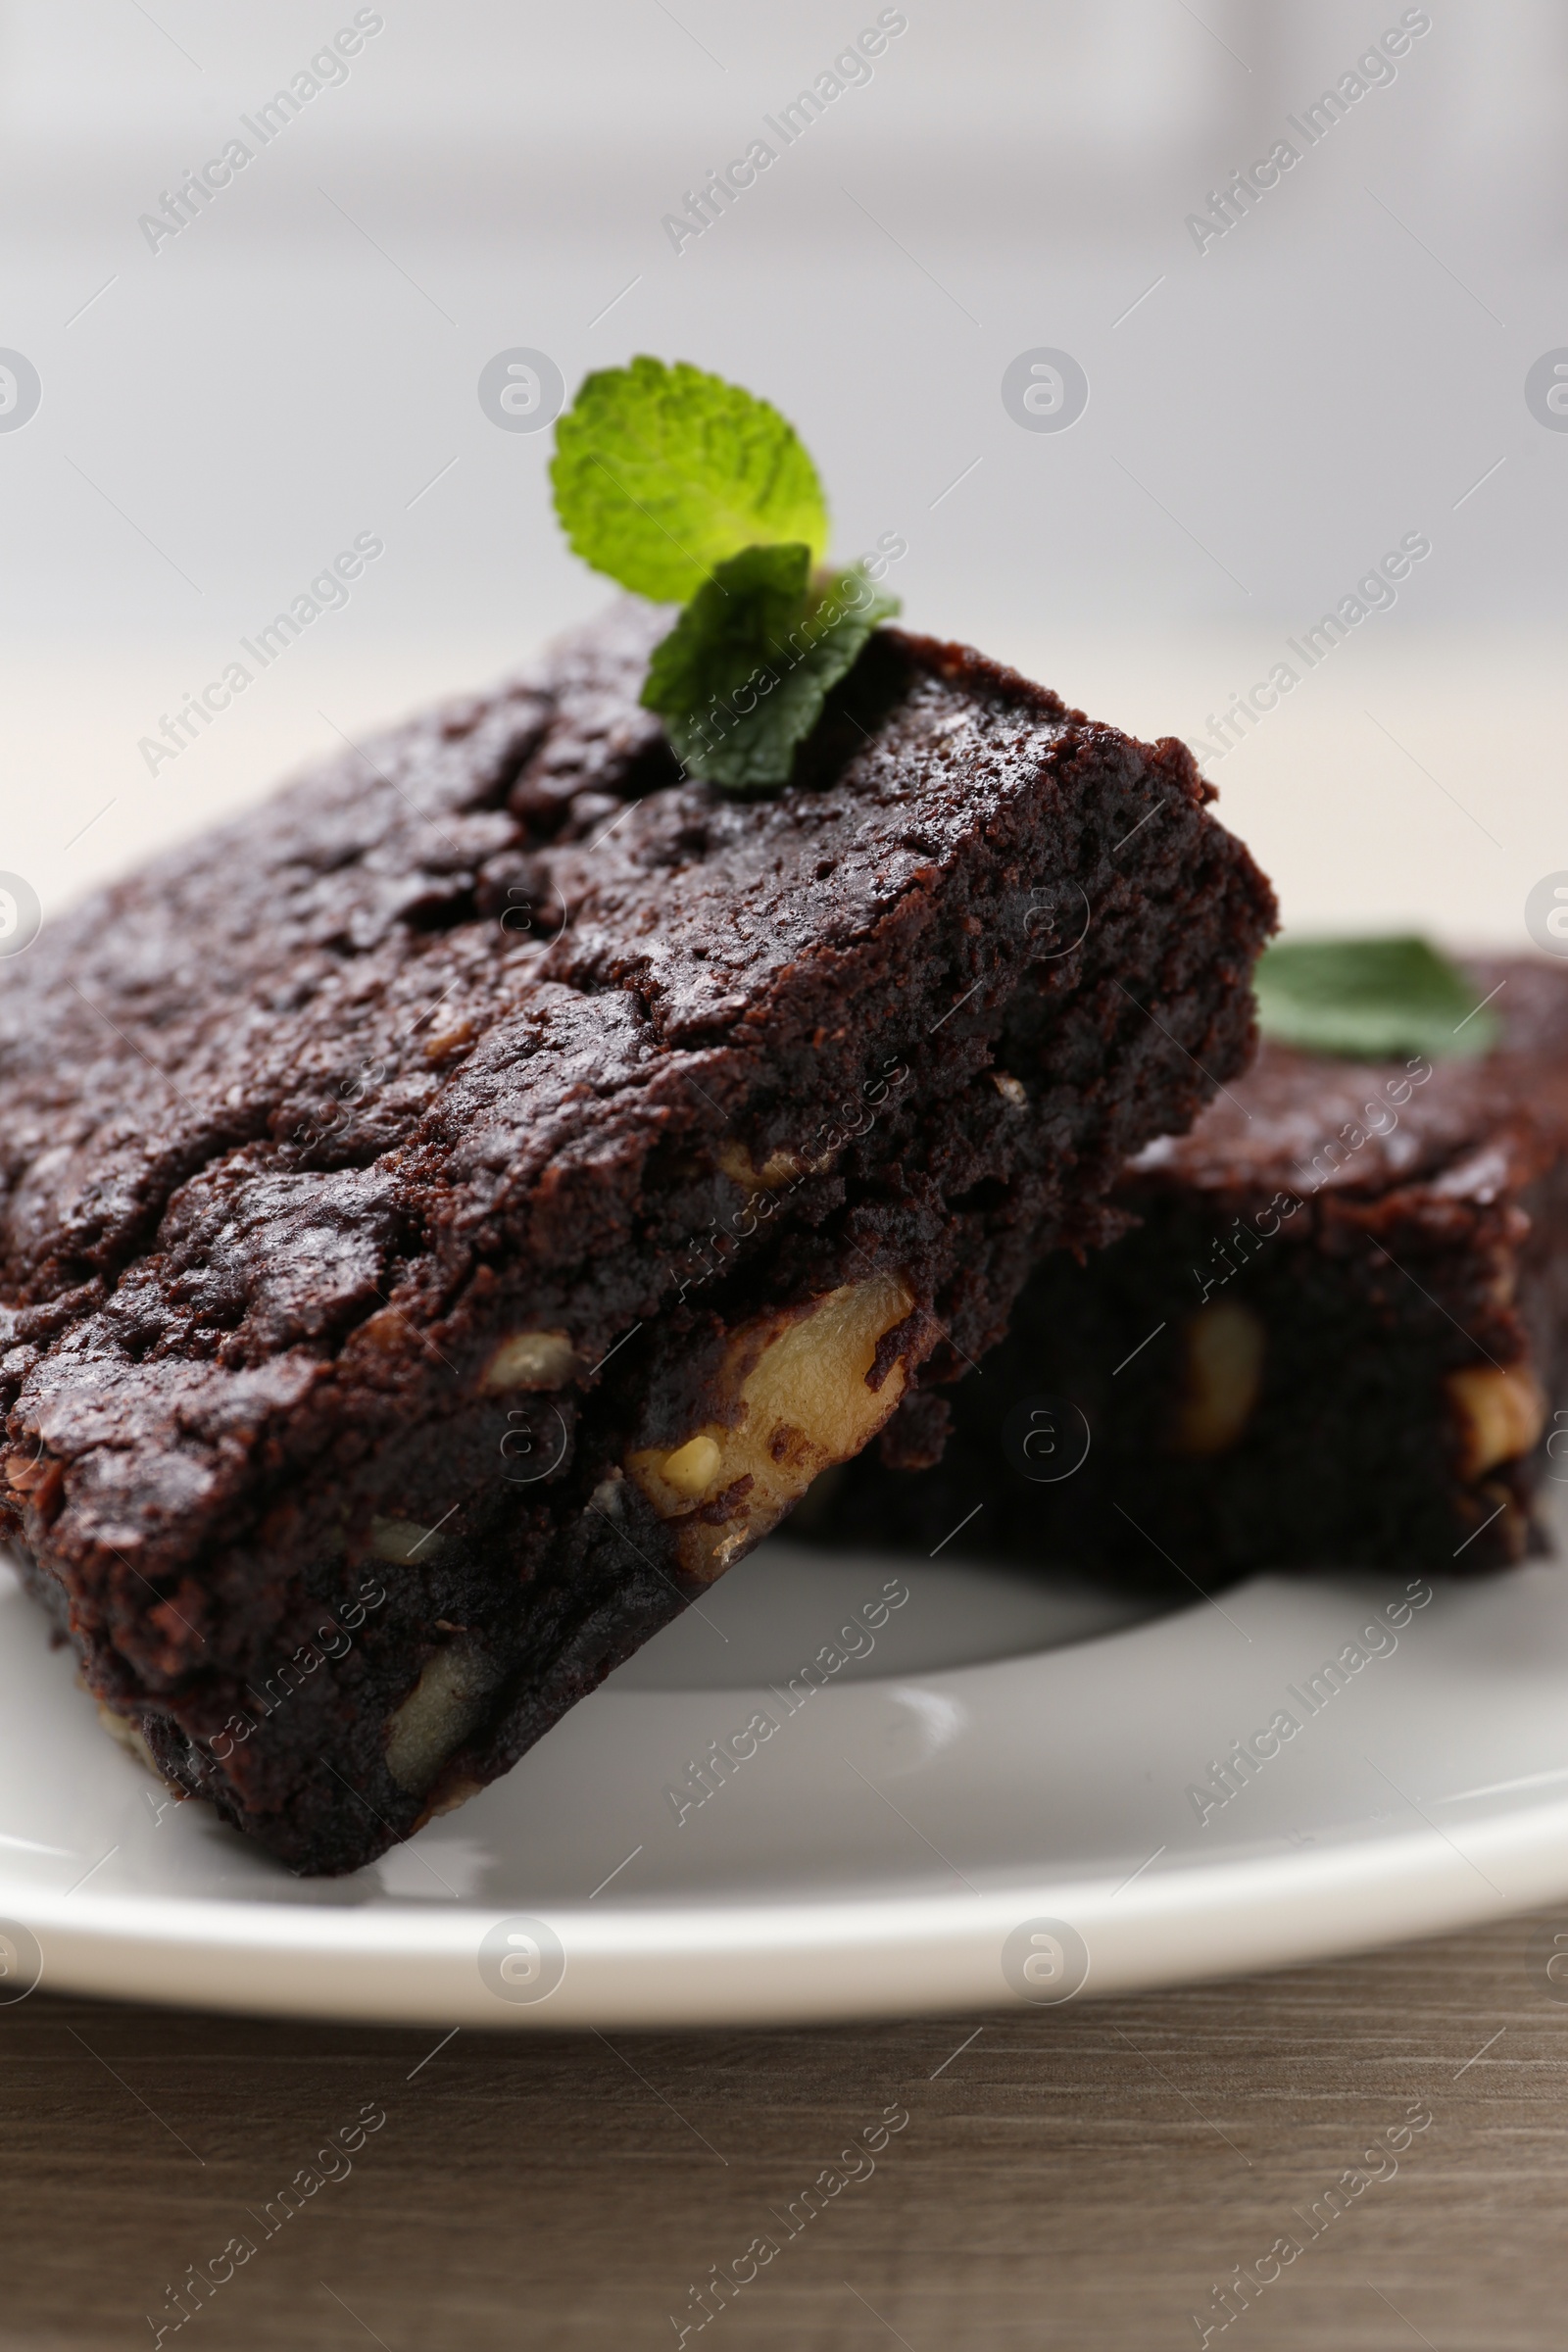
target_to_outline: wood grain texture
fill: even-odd
[[[150,2345],[172,2284],[244,2231],[258,2251],[165,2345],[322,2352],[671,2347],[684,2320],[704,2352],[911,2352],[1161,2351],[1198,2342],[1215,2283],[1289,2233],[1304,2250],[1211,2345],[1360,2352],[1558,2352],[1568,2336],[1568,2007],[1553,1997],[1525,1920],[1450,1939],[1253,1980],[1060,2009],[843,2029],[653,2035],[491,2036],[272,2023],[35,1996],[0,2013],[0,2343],[10,2352]],[[255,2216],[368,2101],[387,2115],[340,2178],[265,2239]],[[781,2214],[889,2104],[909,2116],[862,2178],[788,2237]],[[1324,2220],[1324,2193],[1413,2102],[1433,2117],[1387,2178]],[[689,2290],[761,2235],[779,2250],[700,2333]]]

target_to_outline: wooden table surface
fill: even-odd
[[[1138,2352],[1209,2344],[1376,2352],[1559,2352],[1568,2341],[1568,2018],[1522,1920],[1435,1942],[1256,1979],[1032,2013],[835,2028],[681,2034],[493,2035],[279,2023],[46,1997],[0,2009],[0,2345],[12,2349],[169,2345],[440,2352],[678,2345],[818,2352],[1055,2346]],[[231,2266],[230,2240],[256,2247],[182,2326],[172,2293],[190,2269]],[[693,2292],[715,2268],[747,2278],[705,2326]],[[887,2113],[907,2117],[875,2155],[845,2164],[841,2152]],[[324,2142],[380,2114],[355,2154],[319,2159]],[[301,2172],[322,2183],[285,2220],[278,2192]],[[826,2171],[837,2192],[802,2195]],[[1232,2321],[1214,2296],[1230,2276]]]

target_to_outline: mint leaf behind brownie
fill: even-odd
[[[1478,1001],[1466,976],[1420,935],[1387,937],[1286,938],[1273,943],[1260,960],[1255,981],[1262,1034],[1310,1052],[1366,1059],[1413,1054],[1442,1057],[1483,1054],[1496,1041],[1496,1014]]]

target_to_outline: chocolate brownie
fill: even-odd
[[[949,1378],[998,1339],[1026,1269],[1050,1247],[1102,1241],[1117,1167],[1153,1135],[1182,1128],[1250,1047],[1250,968],[1273,915],[1271,894],[1178,743],[1141,746],[968,650],[886,631],[834,695],[787,789],[744,803],[683,777],[637,689],[665,613],[618,611],[500,689],[423,714],[57,921],[0,986],[0,1280],[9,1525],[33,1589],[59,1610],[95,1696],[164,1772],[301,1871],[352,1869],[507,1768],[562,1712],[769,1529],[819,1469],[863,1446],[921,1375]]]
[[[1128,1171],[1116,1200],[1139,1224],[1121,1242],[1081,1264],[1062,1254],[1043,1263],[1021,1298],[1008,1338],[953,1396],[954,1431],[940,1467],[912,1479],[866,1460],[813,1497],[801,1525],[931,1547],[979,1504],[962,1540],[966,1547],[1205,1584],[1267,1566],[1357,1565],[1461,1573],[1512,1563],[1540,1543],[1533,1502],[1541,1476],[1568,1477],[1568,968],[1540,961],[1471,960],[1465,968],[1501,1022],[1497,1047],[1482,1058],[1359,1063],[1264,1044],[1253,1069],[1219,1096],[1186,1138],[1152,1143]]]

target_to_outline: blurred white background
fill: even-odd
[[[675,253],[661,221],[878,18],[874,1],[379,0],[380,30],[265,147],[242,124],[357,16],[352,0],[8,0],[0,10],[1,346],[30,360],[43,385],[37,415],[0,437],[5,664],[0,866],[28,875],[49,906],[264,788],[285,768],[428,695],[486,679],[604,595],[559,540],[547,494],[551,434],[498,430],[475,394],[484,362],[513,345],[548,352],[567,382],[639,350],[696,361],[771,397],[798,425],[824,474],[845,555],[898,529],[911,550],[894,578],[912,625],[976,641],[1139,733],[1207,736],[1223,814],[1254,844],[1298,926],[1421,920],[1455,938],[1523,946],[1526,892],[1568,858],[1561,698],[1568,439],[1526,406],[1526,370],[1568,338],[1568,16],[1551,0],[906,0],[907,27],[713,226]],[[178,760],[150,776],[136,746],[362,531],[386,554]],[[1397,591],[1227,754],[1209,725],[1314,623],[1409,532],[1432,542]],[[1089,408],[1066,432],[1024,431],[1002,404],[1007,363],[1036,346],[1069,351],[1089,376]],[[257,152],[200,217],[151,250],[139,219],[237,134]],[[1420,18],[1431,24],[1313,146],[1287,122],[1341,83],[1381,36]],[[1301,160],[1201,253],[1187,218],[1283,137]]]

